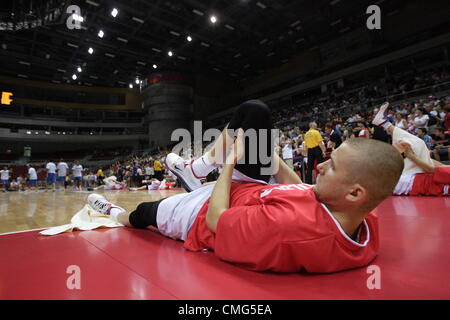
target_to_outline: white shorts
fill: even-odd
[[[407,195],[411,192],[414,181],[415,176],[416,174],[415,173],[409,174],[402,174],[393,192],[394,195]]]
[[[124,189],[124,186],[119,184],[115,184],[113,185],[105,185],[104,190],[120,190]]]
[[[200,210],[204,204],[211,196],[215,184],[210,184],[197,189],[189,193],[178,194],[170,197],[162,201],[159,205],[157,211],[157,223],[158,229],[162,234],[174,239],[179,239],[184,241],[187,237],[190,230]],[[253,179],[234,169],[233,176],[233,181],[237,182],[241,181],[267,184],[266,182]],[[275,183],[274,179],[270,179],[270,185]]]

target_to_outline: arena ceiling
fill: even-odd
[[[15,0],[2,3],[0,18],[0,42],[1,74],[17,77],[60,83],[77,83],[83,85],[126,87],[138,77],[144,77],[155,70],[172,70],[191,73],[219,73],[233,81],[254,76],[260,72],[282,65],[301,52],[315,47],[326,41],[364,25],[367,18],[366,9],[370,4],[378,4],[387,12],[400,10],[405,1],[363,0],[214,0],[210,1],[192,0],[81,0],[64,1]],[[69,16],[65,9],[70,5],[78,5],[84,22],[80,22],[81,29],[69,29],[65,23]],[[25,21],[36,21],[53,12],[52,20],[37,26],[20,24]],[[212,14],[217,18],[216,24],[210,21]],[[114,7],[118,11],[115,17],[111,14]],[[101,29],[104,34],[101,39],[98,34]],[[77,74],[77,80],[72,79],[73,74]],[[89,48],[94,49],[92,54],[88,53]],[[187,36],[193,38],[189,43]],[[174,55],[168,56],[170,50]]]

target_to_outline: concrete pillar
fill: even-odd
[[[192,119],[192,113],[191,106],[193,102],[193,90],[186,75],[170,72],[153,73],[147,79],[148,85],[142,92],[144,100],[144,106],[148,111],[149,147],[164,147],[171,143],[171,135],[174,130],[180,128],[190,129],[190,123]]]

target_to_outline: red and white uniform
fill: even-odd
[[[116,178],[115,176],[111,176],[104,179],[103,178],[103,183],[104,181],[105,185],[104,189],[107,190],[124,190],[125,188],[125,186],[116,182]]]
[[[215,235],[206,225],[206,216],[210,196],[214,185],[209,185],[185,194],[179,194],[162,201],[158,209],[157,219],[158,229],[164,234],[174,238],[185,240],[184,247],[189,250],[196,251],[204,249],[214,250],[216,255],[223,260],[238,264],[250,270],[270,270],[280,272],[296,272],[304,269],[309,272],[332,272],[366,265],[376,257],[378,249],[378,231],[377,218],[374,212],[368,215],[360,227],[356,242],[347,236],[326,206],[318,201],[311,185],[302,184],[296,185],[267,185],[256,183],[232,183],[230,194],[230,208],[223,213],[219,219]]]
[[[435,167],[434,173],[430,173],[418,174],[415,176],[410,195],[439,196],[449,196],[450,194],[449,190],[450,186],[450,167]]]

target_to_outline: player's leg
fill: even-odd
[[[404,151],[401,145],[404,143],[410,145],[412,150],[417,157],[421,160],[428,163],[433,164],[430,154],[430,151],[423,140],[419,138],[400,128],[394,126],[388,122],[387,117],[387,109],[389,105],[388,103],[384,103],[380,108],[379,112],[375,116],[372,122],[373,124],[382,126],[386,131],[392,135],[392,142],[393,146],[397,148],[401,153]],[[419,173],[424,171],[408,158],[405,158],[405,166],[402,174],[413,173]]]
[[[273,163],[270,157],[267,164],[262,164],[260,160],[260,147],[264,146],[266,150],[265,157],[273,156],[273,149],[271,143],[271,131],[272,127],[271,114],[269,107],[261,101],[255,100],[251,100],[241,104],[235,112],[230,122],[219,137],[213,144],[210,150],[204,153],[204,155],[188,164],[178,155],[171,153],[166,158],[166,164],[171,171],[179,178],[181,183],[186,190],[191,191],[201,186],[200,179],[205,178],[208,174],[219,166],[224,164],[226,156],[230,147],[234,141],[234,133],[241,127],[246,134],[245,155],[244,163],[238,163],[235,168],[239,172],[245,176],[255,180],[268,182],[273,174],[263,174],[261,168],[270,168]]]

